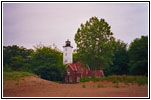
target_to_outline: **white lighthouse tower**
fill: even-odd
[[[72,48],[73,48],[70,43],[72,43],[68,40],[64,43],[66,43],[64,47],[63,45],[63,64],[67,64],[72,63],[73,59],[72,61]]]

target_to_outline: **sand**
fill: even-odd
[[[14,81],[16,80],[4,80],[3,85],[3,97],[148,97],[148,85],[146,85],[138,86],[136,83],[127,85],[123,83],[119,83],[118,85],[118,89],[116,86],[118,84],[114,83],[105,81],[106,82],[99,81],[101,82],[89,82],[73,84],[61,84],[50,81],[45,80],[35,76],[29,76],[31,77],[27,77]],[[100,86],[97,85],[100,84]]]

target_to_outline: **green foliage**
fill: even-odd
[[[113,42],[114,46],[113,53],[114,51],[114,56],[112,58],[112,63],[107,71],[109,70],[109,72],[107,73],[104,72],[106,76],[107,75],[118,75],[129,74],[129,66],[128,65],[129,61],[128,52],[126,48],[127,48],[127,46],[123,41],[122,43],[119,39],[118,41]],[[103,70],[105,71],[107,70]]]
[[[73,55],[73,62],[75,62],[80,61],[80,57],[79,57],[78,53],[74,52]]]
[[[117,88],[119,88],[119,86],[120,85],[116,84],[112,87]]]
[[[74,39],[77,45],[76,53],[74,53],[73,57],[74,62],[78,60],[79,60],[83,63],[88,64],[91,70],[99,69],[99,68],[102,64],[104,73],[106,76],[111,75],[125,75],[123,74],[130,75],[148,75],[148,36],[143,36],[139,39],[135,39],[130,45],[129,49],[127,51],[127,44],[119,40],[117,41],[116,42],[113,36],[113,33],[111,32],[109,24],[103,19],[100,19],[100,20],[96,17],[91,17],[85,24],[81,24],[81,25],[78,29]]]
[[[34,73],[40,76],[41,78],[53,81],[62,81],[63,77],[63,73],[65,70],[65,66],[61,65],[63,66],[59,65],[52,65],[48,66],[44,66],[43,68],[43,66],[36,69],[35,69]]]
[[[86,22],[86,24],[81,24],[81,26],[78,30],[75,36],[75,41],[77,45],[77,48],[73,54],[73,60],[74,62],[79,61],[81,62],[82,66],[84,66],[88,64],[91,70],[98,69],[99,69],[101,64],[103,66],[103,70],[106,76],[109,77],[99,78],[84,78],[79,81],[83,82],[92,81],[94,82],[107,80],[108,81],[113,81],[113,83],[124,82],[125,84],[137,82],[140,85],[147,84],[148,80],[147,77],[143,77],[138,78],[138,76],[134,77],[125,76],[124,74],[129,75],[127,74],[136,75],[148,75],[148,36],[143,36],[139,39],[135,39],[130,45],[130,46],[127,52],[127,45],[123,42],[119,41],[121,40],[115,41],[115,40],[108,24],[104,19],[99,19],[95,17],[91,17],[89,21]],[[61,81],[63,78],[63,74],[66,70],[65,64],[64,66],[63,64],[63,55],[61,51],[60,51],[55,47],[54,49],[50,47],[42,46],[44,45],[39,45],[35,47],[35,50],[29,49],[15,45],[11,46],[4,46],[3,49],[3,71],[6,72],[18,71],[35,73],[36,74],[45,79],[55,81]],[[115,75],[121,75],[123,76],[114,76]],[[107,75],[111,75],[113,76],[109,76]]]
[[[86,64],[88,64],[92,70],[97,69],[99,69],[101,65],[106,66],[107,66],[112,62],[111,59],[111,58],[113,55],[112,48],[113,50],[112,42],[114,39],[113,34],[110,30],[111,27],[109,25],[104,19],[100,19],[100,20],[96,17],[91,17],[85,24],[81,24],[80,28],[78,28],[77,32],[74,39],[77,45],[77,50],[78,58],[80,58],[80,60]]]
[[[96,77],[88,78],[83,78],[79,81],[82,82],[87,82],[91,81],[95,82],[100,81],[112,81],[114,83],[119,84],[117,83],[122,82],[126,84],[131,83],[133,84],[135,82],[139,84],[140,85],[148,84],[148,78],[145,76],[133,76],[119,75],[121,76],[117,75],[111,75],[113,76],[109,76],[101,78],[94,78]]]
[[[36,49],[31,58],[32,63],[33,67],[39,68],[37,67],[42,65],[46,66],[52,64],[63,64],[62,60],[63,56],[62,58],[62,53],[56,50],[57,49],[53,49],[50,47],[42,46],[38,46],[34,49]]]
[[[91,78],[84,78],[86,77],[82,78],[81,77],[80,82],[87,82],[91,80]]]
[[[21,67],[23,67],[26,61],[26,59],[25,59],[21,56],[16,56],[11,58],[12,63],[10,65],[13,69],[14,70],[20,70]]]
[[[11,66],[10,66],[7,64],[5,64],[4,72],[8,72],[13,71]]]
[[[56,49],[52,49],[51,47],[47,47],[42,45],[38,45],[38,46],[34,48],[36,49],[31,58],[31,63],[32,67],[31,68],[32,72],[38,75],[42,78],[53,81],[61,81],[63,77],[63,73],[64,73],[66,69],[65,65],[63,65],[62,59],[63,57],[61,56],[63,56],[61,52]]]
[[[27,72],[21,72],[14,71],[10,72],[3,72],[3,79],[6,80],[16,80],[16,79],[28,76],[30,76],[34,75],[34,74]]]
[[[104,79],[105,78],[101,78],[89,77],[91,78],[83,77],[85,78],[81,78],[80,81],[81,82],[86,82],[91,81],[96,82]]]
[[[24,66],[24,64],[28,62],[29,58],[31,55],[33,51],[34,50],[23,48],[25,47],[20,47],[16,45],[11,45],[13,46],[4,46],[3,49],[3,62],[4,70],[6,71],[10,71],[10,69],[15,70],[20,70],[20,68]]]
[[[84,88],[86,88],[86,85],[84,84],[81,86]]]
[[[100,88],[104,88],[106,87],[102,84],[98,84],[97,87]]]
[[[145,76],[128,76],[124,75],[120,76],[116,75],[114,75],[106,77],[108,81],[112,81],[113,82],[114,81],[116,83],[120,82],[124,82],[125,84],[132,83],[133,84],[135,82],[139,84],[140,85],[148,84],[148,78]]]
[[[49,80],[56,81],[61,81],[63,78],[63,73],[64,73],[66,69],[65,65],[63,65],[62,58],[63,60],[62,53],[55,47],[53,50],[51,47],[47,47],[42,45],[35,46],[35,51],[26,49],[22,47],[19,47],[15,45],[11,46],[4,46],[3,52],[4,54],[4,72],[12,73],[12,71],[19,71],[25,73],[23,72],[28,72],[33,73],[38,75],[42,78]],[[11,74],[10,75],[4,74],[9,77]],[[17,75],[16,77],[18,77]]]
[[[140,77],[137,77],[136,81],[138,84],[139,85],[149,84],[148,83],[148,78],[143,76],[138,76]]]
[[[136,38],[130,45],[129,50],[130,64],[129,63],[131,74],[134,75],[148,75],[148,36],[143,36],[140,38]]]
[[[111,81],[114,83],[118,83],[120,81],[116,80]]]

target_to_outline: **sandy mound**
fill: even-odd
[[[5,80],[3,84],[3,96],[6,97],[147,97],[148,95],[148,85],[139,86],[136,84],[131,85],[133,84],[126,85],[123,83],[119,83],[117,88],[116,86],[117,84],[110,82],[105,81],[103,82],[89,82],[74,84],[61,84],[45,80],[40,78],[36,76],[32,76],[28,77],[22,78],[18,80]]]

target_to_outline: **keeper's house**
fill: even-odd
[[[68,41],[67,39],[66,44],[67,45],[63,46],[63,63],[66,64],[67,64],[67,71],[64,76],[64,82],[69,83],[75,83],[80,82],[80,79],[84,77],[104,77],[103,70],[102,71],[102,66],[100,66],[100,70],[90,70],[89,66],[87,65],[86,67],[80,66],[83,65],[79,62],[81,61],[78,61],[74,63],[72,63],[72,49],[73,47],[71,45],[69,39]]]

